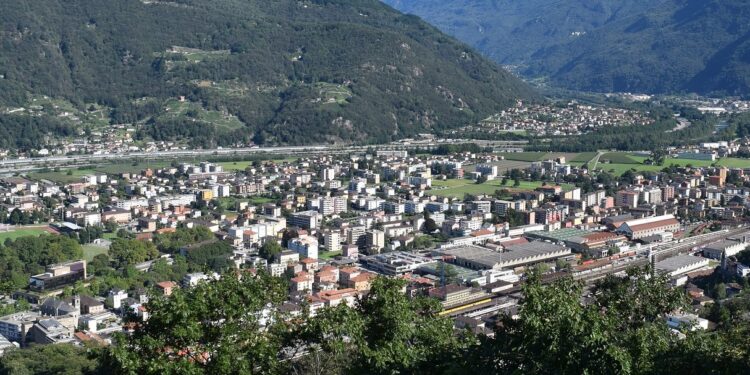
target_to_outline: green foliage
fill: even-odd
[[[28,106],[31,93],[67,100],[79,111],[86,111],[93,102],[111,109],[109,123],[140,125],[139,139],[189,139],[194,146],[234,145],[247,142],[300,144],[336,141],[381,141],[472,123],[514,103],[514,99],[535,97],[525,84],[470,49],[414,17],[401,15],[376,0],[348,1],[244,1],[238,0],[159,2],[128,0],[83,0],[65,1],[44,0],[26,4],[9,4],[0,15],[4,37],[0,46],[0,104],[11,107]],[[71,131],[48,116],[30,120],[26,114],[0,116],[0,121],[12,122],[2,140],[10,147],[38,146],[44,134],[66,135]],[[178,112],[174,104],[176,96],[185,96],[190,109]],[[29,138],[15,137],[29,123]]]
[[[283,320],[273,318],[265,329],[259,312],[269,305],[278,306],[286,297],[286,288],[281,280],[262,274],[257,277],[246,276],[240,279],[229,274],[217,282],[203,283],[194,288],[177,290],[169,298],[161,297],[152,298],[147,305],[151,317],[130,336],[120,336],[116,345],[110,348],[104,361],[113,373],[132,374],[140,373],[189,374],[209,373],[218,374],[238,373],[245,374],[280,374],[285,365],[278,357],[283,344],[279,329],[283,328]]]
[[[212,232],[208,228],[201,226],[197,226],[192,228],[178,228],[174,233],[164,233],[156,235],[154,239],[154,242],[159,250],[164,253],[173,254],[177,252],[184,246],[210,240],[215,238]]]
[[[221,241],[214,241],[190,248],[186,254],[186,259],[191,269],[195,271],[203,271],[206,267],[217,272],[223,272],[230,268],[233,264],[227,257],[232,254],[233,247],[225,242]]]
[[[89,356],[86,349],[67,344],[56,344],[54,345],[36,345],[26,349],[13,349],[6,351],[0,359],[0,374],[11,374],[68,375],[95,374],[99,373],[97,360]]]
[[[581,304],[583,285],[569,278],[543,286],[538,274],[532,274],[524,285],[518,319],[502,317],[492,337],[456,334],[450,319],[439,315],[441,307],[437,300],[421,297],[409,298],[402,292],[406,282],[400,279],[380,278],[374,280],[371,290],[352,308],[343,304],[318,311],[315,317],[282,315],[278,307],[286,298],[283,280],[263,274],[238,279],[235,274],[227,274],[220,281],[200,284],[194,288],[178,291],[170,297],[156,297],[149,302],[150,319],[131,336],[121,336],[102,358],[102,371],[106,373],[154,373],[349,374],[465,374],[652,374],[675,373],[698,374],[733,374],[750,372],[750,324],[738,318],[733,327],[723,327],[717,332],[685,331],[686,339],[681,339],[667,329],[664,316],[682,306],[684,296],[680,291],[670,289],[665,278],[657,275],[649,277],[645,270],[632,270],[627,278],[610,277],[597,284],[590,303]],[[270,313],[263,326],[261,310]]]
[[[27,285],[29,276],[44,272],[45,266],[69,260],[82,259],[83,251],[78,241],[65,236],[45,235],[38,236],[20,237],[14,240],[7,240],[4,246],[0,245],[0,273],[2,280],[11,281],[13,286],[19,288]]]
[[[109,250],[109,257],[114,261],[117,269],[128,265],[132,266],[155,258],[159,256],[159,252],[154,244],[150,242],[132,239],[114,238]]]
[[[347,358],[343,373],[378,374],[443,372],[451,368],[464,343],[460,338],[453,334],[451,321],[447,318],[437,316],[441,306],[437,301],[420,297],[410,301],[401,290],[405,282],[396,279],[378,278],[373,283],[371,291],[360,301],[354,310],[342,305],[335,308],[326,310],[311,320],[303,329],[301,336],[310,347],[322,351],[327,358]]]
[[[259,256],[269,261],[275,259],[283,250],[280,244],[275,240],[267,240],[261,247],[259,251]]]

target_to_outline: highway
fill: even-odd
[[[406,150],[419,148],[428,149],[444,145],[467,143],[475,143],[483,147],[515,148],[524,145],[526,141],[493,141],[458,139],[447,139],[443,140],[402,142],[396,142],[387,144],[350,146],[330,145],[289,146],[269,147],[229,148],[154,151],[150,152],[128,152],[105,154],[95,154],[41,157],[37,158],[17,158],[0,160],[0,173],[28,171],[41,168],[60,167],[71,167],[137,159],[145,160],[154,159],[170,160],[181,159],[190,159],[200,157],[217,157],[249,156],[258,154],[281,155],[345,154],[370,150]]]

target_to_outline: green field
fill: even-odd
[[[104,247],[93,245],[86,245],[82,246],[84,257],[84,258],[88,262],[92,261],[95,256],[102,254],[108,254],[108,249]]]
[[[498,153],[498,155],[503,156],[507,160],[523,161],[528,162],[532,162],[544,160],[545,156],[549,153],[541,152],[512,152],[508,153]]]
[[[520,181],[520,185],[516,187],[513,186],[514,182],[510,179],[506,185],[501,185],[502,180],[496,180],[488,181],[482,184],[477,184],[471,180],[448,179],[450,180],[436,180],[432,182],[433,189],[429,192],[434,195],[448,197],[463,198],[465,194],[478,195],[487,194],[494,194],[496,190],[507,189],[513,191],[530,191],[542,186],[543,182],[539,181]],[[562,184],[563,190],[570,190],[574,186],[567,184]]]
[[[38,227],[28,228],[20,227],[19,229],[15,229],[11,231],[0,231],[0,243],[2,243],[7,239],[13,240],[20,237],[29,236],[38,236],[45,233],[49,233],[46,230]]]
[[[592,160],[597,154],[596,152],[585,152],[583,153],[579,153],[574,157],[567,161],[572,164],[579,163],[586,163]]]
[[[93,169],[67,169],[67,170],[36,172],[29,173],[28,177],[35,180],[41,180],[43,179],[62,184],[66,184],[80,182],[83,176],[89,175],[97,173],[97,171]]]
[[[185,117],[213,124],[220,128],[231,130],[240,129],[245,126],[236,116],[229,114],[205,109],[200,103],[186,102],[173,99],[165,102],[165,112],[158,117],[164,119],[168,119],[181,118]]]
[[[321,251],[319,254],[318,258],[321,259],[328,260],[332,259],[337,256],[341,255],[343,253],[340,251],[333,252],[331,251]]]
[[[597,167],[599,169],[619,175],[629,170],[633,169],[638,172],[655,171],[660,171],[666,167],[673,165],[681,167],[691,166],[696,167],[724,166],[730,168],[750,168],[750,159],[732,158],[723,158],[717,161],[697,160],[668,158],[664,161],[663,166],[643,164],[647,157],[624,153],[609,153],[602,156]],[[606,163],[605,160],[610,160],[614,162]]]

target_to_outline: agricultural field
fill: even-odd
[[[596,157],[597,153],[595,152],[585,152],[583,153],[579,153],[567,161],[572,164],[581,163],[581,165],[590,161]]]
[[[203,61],[223,59],[232,54],[230,50],[204,50],[178,46],[173,46],[172,48],[164,52],[158,52],[154,53],[154,57],[161,57],[165,59],[167,70],[172,70],[178,67],[186,67],[190,65],[197,64]]]
[[[21,107],[0,107],[0,113],[6,113],[24,116],[40,117],[43,116],[53,117],[71,125],[80,125],[85,124],[90,126],[94,129],[100,129],[109,126],[111,108],[96,104],[86,104],[76,105],[69,101],[64,99],[54,98],[42,95],[32,95],[26,103]]]
[[[347,103],[352,96],[351,90],[347,86],[323,82],[315,83],[314,88],[320,96],[316,100],[323,104],[337,104],[342,105]]]
[[[207,110],[200,104],[196,103],[171,99],[166,102],[164,106],[164,113],[158,116],[163,119],[169,119],[186,117],[212,124],[221,129],[230,130],[241,129],[245,125],[235,116],[230,114],[217,111]]]

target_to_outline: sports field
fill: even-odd
[[[52,231],[46,227],[12,227],[7,230],[4,227],[0,232],[0,243],[4,242],[7,238],[13,240],[20,237],[29,236],[38,236],[45,233],[52,233]]]
[[[476,195],[486,195],[493,194],[498,190],[507,189],[511,191],[531,191],[543,185],[542,181],[520,181],[520,185],[514,187],[514,181],[508,180],[506,185],[502,185],[500,180],[494,180],[479,184],[475,183],[473,180],[465,179],[450,179],[448,180],[434,180],[432,184],[432,189],[428,193],[433,195],[457,198],[463,198],[465,194]],[[568,184],[562,184],[563,190],[568,190],[574,187]]]

